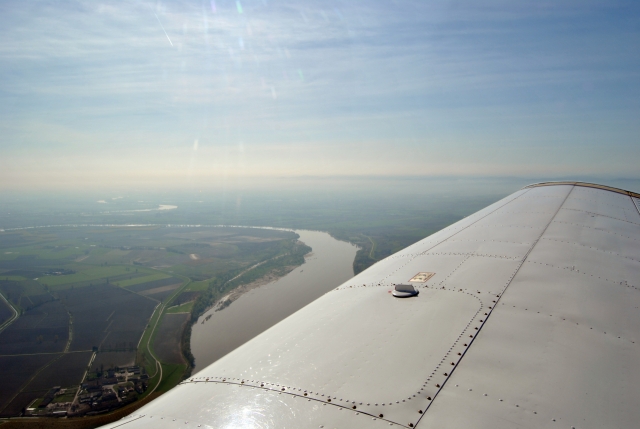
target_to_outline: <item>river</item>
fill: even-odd
[[[325,232],[297,230],[300,240],[312,248],[312,253],[305,263],[285,276],[272,282],[249,291],[221,311],[211,309],[199,318],[198,322],[193,327],[191,337],[191,350],[195,358],[194,374],[309,303],[353,277],[353,263],[357,250],[357,246],[335,239]],[[209,314],[211,319],[202,323]]]

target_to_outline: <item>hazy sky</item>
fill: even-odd
[[[636,1],[498,1],[363,0],[337,1],[228,0],[136,1],[4,1],[0,5],[0,187],[4,189],[77,185],[100,186],[118,183],[205,184],[235,177],[354,175],[564,175],[640,176],[640,4]]]

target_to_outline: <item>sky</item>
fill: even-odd
[[[0,190],[59,189],[136,185],[201,187],[233,180],[267,181],[273,178],[375,176],[423,176],[640,177],[640,3],[632,1],[560,0],[547,1],[483,0],[433,1],[429,0],[295,1],[260,0],[104,1],[4,1],[0,10]]]

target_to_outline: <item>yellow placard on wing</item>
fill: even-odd
[[[430,278],[434,276],[436,274],[433,272],[419,272],[419,273],[412,277],[409,281],[410,282],[418,282],[422,283],[427,282]]]

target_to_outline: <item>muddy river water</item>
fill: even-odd
[[[327,233],[315,231],[297,230],[300,240],[312,248],[312,253],[305,263],[285,276],[270,283],[249,291],[222,310],[218,311],[211,309],[203,315],[193,327],[191,339],[191,350],[195,358],[196,364],[193,373],[197,372],[327,292],[353,277],[353,263],[357,249],[354,245],[334,239]],[[208,316],[212,317],[202,323]]]

